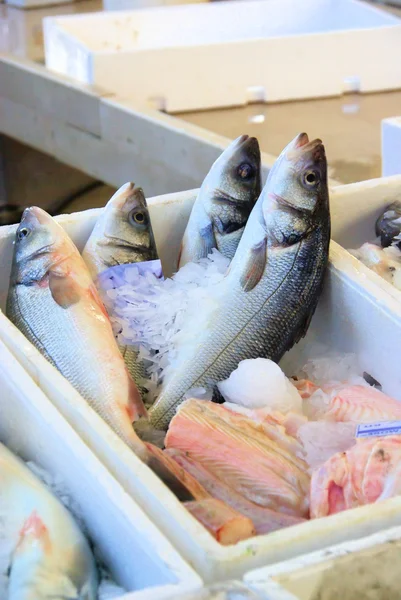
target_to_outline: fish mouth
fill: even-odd
[[[244,152],[256,158],[260,157],[260,150],[259,143],[256,137],[251,137],[248,135],[243,135],[235,140],[235,148],[240,149]]]
[[[136,187],[134,182],[127,182],[117,190],[113,196],[111,197],[106,206],[112,206],[118,209],[122,209],[127,201],[128,200],[134,199],[140,204],[146,207],[146,203],[143,190],[139,187]]]
[[[325,149],[322,140],[318,138],[310,141],[308,135],[305,133],[299,133],[287,147],[285,152],[287,160],[292,161],[297,161],[302,158],[302,161],[309,160],[313,162],[318,162],[325,159]]]

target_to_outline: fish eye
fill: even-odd
[[[303,173],[302,182],[303,186],[308,189],[312,189],[318,185],[320,181],[320,177],[318,172],[314,170],[308,170]]]
[[[237,172],[240,178],[244,180],[248,180],[253,174],[253,168],[250,164],[246,163],[243,163],[238,167]]]
[[[129,215],[128,219],[131,224],[134,225],[146,225],[147,221],[147,215],[142,211],[133,210]]]
[[[19,240],[21,240],[29,236],[30,232],[31,231],[27,228],[25,227],[18,229],[17,236]]]

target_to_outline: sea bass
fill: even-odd
[[[127,444],[145,462],[178,494],[183,487],[160,462],[150,453],[134,431],[132,423],[142,416],[146,416],[146,411],[136,385],[129,374],[114,337],[110,321],[85,264],[77,249],[60,225],[42,209],[35,207],[25,210],[16,234],[14,254],[9,293],[7,303],[7,315],[11,320],[52,364],[61,372],[109,425]],[[184,493],[184,498],[191,501],[193,495]]]
[[[111,198],[101,213],[85,246],[82,256],[89,270],[94,281],[99,285],[98,276],[108,268],[124,264],[144,262],[159,259],[145,197],[142,189],[129,182],[122,186]],[[118,345],[130,373],[142,393],[141,384],[146,375],[143,362],[138,360],[138,351],[135,347]]]
[[[89,545],[74,519],[61,503],[47,489],[19,459],[0,443],[0,476],[1,480],[0,495],[0,533],[2,549],[6,546],[9,553],[9,563],[8,600],[54,600],[77,599],[96,600],[98,581],[95,564]]]
[[[286,147],[273,166],[263,191],[249,219],[236,253],[223,283],[224,293],[218,306],[210,316],[202,334],[181,352],[177,366],[167,380],[158,399],[149,412],[150,420],[155,428],[166,428],[189,389],[200,387],[216,390],[216,383],[227,378],[243,359],[262,357],[278,362],[286,351],[305,335],[320,295],[327,263],[330,234],[330,221],[325,150],[320,139],[309,142],[307,134],[300,134]]]
[[[242,235],[249,216],[261,192],[261,159],[259,145],[256,138],[243,135],[232,142],[214,163],[203,182],[192,210],[188,224],[184,234],[178,264],[178,268],[189,262],[195,262],[211,253],[212,249],[216,248],[225,256],[231,260],[234,255]]]

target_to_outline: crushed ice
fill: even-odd
[[[113,330],[119,345],[135,345],[139,350],[139,359],[144,361],[148,378],[143,384],[149,391],[147,402],[151,402],[156,396],[163,378],[168,377],[168,367],[176,364],[185,348],[206,325],[206,320],[217,303],[217,299],[222,290],[221,284],[230,261],[214,248],[211,254],[197,263],[188,263],[171,278],[159,278],[150,272],[142,273],[135,264],[126,265],[119,273],[118,279],[109,280],[106,285],[102,280],[101,295],[112,322]]]
[[[226,401],[237,404],[247,408],[263,408],[268,407],[273,411],[278,411],[284,414],[291,411],[302,414],[302,400],[300,394],[276,363],[268,359],[259,358],[240,361],[238,368],[231,373],[229,378],[218,384],[218,389]]]

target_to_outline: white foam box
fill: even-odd
[[[187,511],[149,468],[139,460],[61,375],[25,338],[4,315],[0,312],[0,337],[42,390],[134,499],[207,583],[219,580],[238,579],[251,569],[287,559],[349,539],[361,537],[393,525],[401,525],[401,498],[393,498],[379,504],[363,507],[244,541],[229,547],[222,547]],[[352,352],[357,355],[363,368],[382,384],[384,391],[401,400],[401,375],[398,358],[401,354],[401,305],[361,273],[351,256],[333,241],[330,252],[330,265],[324,291],[306,338],[287,354],[282,364],[290,376],[296,366],[303,364],[313,350],[314,342],[318,341],[339,352]],[[185,192],[156,197],[148,200],[154,232],[165,274],[170,275],[196,194],[196,189]],[[8,288],[16,226],[0,227],[0,308],[4,309]],[[57,217],[59,221],[81,250],[95,224],[99,209]]]
[[[344,248],[348,259],[366,283],[378,288],[401,305],[401,292],[350,254],[347,250],[359,248],[364,242],[371,242],[376,239],[375,224],[378,217],[382,214],[386,207],[394,201],[401,201],[401,175],[381,178],[345,185],[332,187],[331,194],[332,238]]]
[[[20,10],[21,6],[26,0],[10,0],[5,4],[0,4],[0,53],[8,54],[13,56],[24,57],[36,62],[45,62],[42,19],[46,16],[64,15],[84,11],[86,6],[89,10],[90,0],[88,3],[84,0],[74,1],[67,4],[58,4],[52,1],[48,3],[38,0],[38,5],[30,5],[31,10]]]
[[[145,8],[161,6],[170,6],[186,4],[194,4],[200,2],[206,2],[210,0],[103,0],[103,6],[104,10],[109,11],[128,10]]]
[[[381,143],[382,165],[382,176],[384,177],[401,174],[401,117],[392,117],[394,118],[383,119],[381,125]]]
[[[348,542],[330,547],[324,550],[301,556],[293,560],[283,562],[250,572],[243,578],[246,584],[270,600],[315,600],[318,591],[324,576],[328,570],[334,567],[344,569],[345,574],[354,559],[374,561],[376,556],[382,555],[379,560],[383,561],[385,552],[396,546],[401,550],[401,527],[396,527],[374,534],[365,538]],[[377,595],[372,597],[386,597]]]
[[[26,461],[32,461],[54,477],[60,478],[65,485],[71,498],[77,505],[92,540],[117,583],[128,591],[120,600],[159,600],[163,598],[175,598],[181,593],[199,589],[202,585],[201,580],[150,520],[139,506],[109,472],[40,389],[38,378],[34,381],[4,344],[0,340],[0,441]],[[28,353],[30,349],[25,342],[25,348]]]
[[[369,92],[401,88],[401,19],[357,0],[303,0],[301,9],[298,0],[258,0],[252,1],[221,2],[121,12],[48,18],[44,20],[45,55],[47,68],[88,83],[95,83],[112,92],[141,104],[150,103],[168,112],[185,111],[246,104],[250,102],[268,102],[339,95],[348,91]]]
[[[72,387],[25,338],[4,315],[0,312],[0,337],[42,390],[134,499],[207,583],[215,581],[241,577],[249,570],[329,546],[334,543],[364,536],[393,525],[401,525],[401,498],[393,498],[381,503],[363,507],[254,538],[229,547],[223,547],[194,519],[149,468],[138,459]],[[290,375],[296,366],[304,364],[316,341],[325,344],[332,350],[356,353],[364,370],[383,385],[383,390],[401,400],[401,375],[398,358],[401,352],[401,304],[361,274],[348,253],[333,241],[330,252],[330,265],[324,291],[306,338],[285,356],[282,365]],[[196,190],[149,198],[149,208],[156,240],[166,276],[171,271],[196,194]],[[95,222],[100,210],[93,210],[59,217],[58,221],[82,250]],[[4,308],[7,294],[15,231],[15,226],[0,228],[0,307]]]

